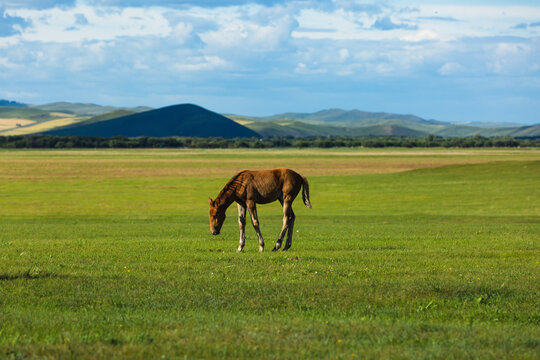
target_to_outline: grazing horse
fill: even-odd
[[[292,170],[285,168],[277,168],[277,169],[256,171],[244,170],[239,172],[231,178],[214,201],[209,197],[209,210],[210,230],[213,235],[218,235],[225,220],[225,211],[233,202],[237,202],[240,237],[238,252],[242,251],[245,241],[246,207],[250,210],[252,224],[258,236],[260,253],[264,250],[264,241],[259,226],[256,204],[265,204],[279,200],[283,208],[283,226],[273,251],[277,250],[281,247],[284,236],[288,230],[286,243],[283,250],[287,250],[291,247],[295,216],[292,207],[292,203],[303,187],[302,195],[304,204],[311,209],[308,182],[306,178]]]

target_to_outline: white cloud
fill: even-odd
[[[282,44],[289,41],[291,32],[296,25],[296,23],[290,15],[285,15],[261,24],[249,19],[245,19],[237,16],[220,16],[217,20],[217,29],[200,33],[199,36],[209,49],[213,51],[217,51],[225,49],[237,49],[246,52],[262,52],[279,50]]]
[[[498,43],[495,49],[495,53],[499,56],[503,57],[521,55],[528,54],[531,50],[531,46],[525,44],[519,43]]]
[[[8,58],[4,57],[0,57],[0,68],[8,69],[12,69],[10,70],[16,69],[18,65],[14,63],[11,62]]]
[[[349,51],[345,48],[343,48],[338,51],[340,61],[342,62],[346,61],[349,57]]]
[[[173,69],[182,72],[190,71],[213,70],[225,68],[228,66],[227,61],[217,56],[204,56],[200,57],[195,57],[189,58],[184,62],[180,62],[172,66]]]
[[[438,73],[442,75],[453,75],[461,72],[464,70],[463,66],[458,63],[454,62],[448,62],[439,68]]]
[[[415,32],[400,37],[400,39],[409,42],[417,42],[429,40],[434,40],[438,38],[438,34],[436,32],[426,29],[422,30],[416,31]]]
[[[488,61],[488,68],[497,74],[523,74],[533,70],[534,59],[537,59],[538,53],[540,49],[536,49],[537,54],[535,56],[533,48],[530,44],[501,42],[494,45],[489,45],[485,47],[487,51],[491,55]]]
[[[193,25],[184,23],[178,23],[173,27],[171,32],[170,35],[181,44],[184,44],[186,41],[191,35],[193,30]]]
[[[327,69],[321,68],[311,67],[305,64],[306,63],[299,62],[294,70],[295,73],[303,75],[310,75],[323,74],[327,73]],[[315,66],[318,64],[314,64]]]
[[[8,37],[0,37],[0,49],[9,47],[17,45],[20,41],[17,36],[10,36]]]
[[[5,10],[9,15],[19,17],[31,22],[32,26],[27,27],[18,37],[22,41],[34,41],[64,43],[98,40],[111,40],[123,36],[135,37],[152,35],[161,37],[169,35],[171,29],[168,22],[164,17],[162,9],[126,8],[96,8],[88,6],[79,6],[72,8],[53,8],[44,10],[22,9]],[[81,21],[81,17],[86,18],[86,23]]]
[[[388,64],[382,63],[375,65],[375,71],[380,74],[383,75],[389,75],[394,72],[394,68]]]
[[[297,17],[300,26],[293,34],[295,38],[346,40],[372,40],[376,41],[387,40],[420,41],[438,39],[445,41],[453,41],[463,37],[495,36],[508,35],[520,35],[528,37],[540,34],[540,27],[535,28],[517,29],[513,28],[518,23],[538,21],[538,7],[516,6],[480,6],[464,5],[460,6],[438,5],[420,5],[413,8],[400,9],[389,7],[383,7],[380,12],[357,12],[341,8],[330,11],[316,8],[307,8],[302,10]],[[395,26],[375,26],[383,19]]]

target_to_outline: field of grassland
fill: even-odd
[[[146,150],[0,151],[0,358],[14,359],[41,358],[106,359],[247,358],[284,359],[353,358],[539,359],[540,353],[540,150],[359,149],[353,150]],[[259,254],[254,230],[248,222],[245,253],[237,253],[238,231],[235,206],[230,208],[221,236],[209,235],[207,196],[215,196],[236,170],[290,167],[309,177],[312,209],[307,209],[298,198],[294,205],[297,217],[292,248],[287,252],[270,252],[283,222],[278,202],[257,208],[267,251]]]

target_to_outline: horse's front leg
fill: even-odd
[[[242,251],[245,244],[245,234],[246,216],[245,218],[246,212],[246,207],[242,205],[238,204],[238,221],[239,225],[240,233],[239,247],[238,247],[237,251],[240,252]]]
[[[259,251],[262,252],[264,251],[264,241],[262,235],[260,231],[258,218],[257,214],[256,205],[254,201],[247,201],[246,204],[249,210],[251,216],[252,224],[257,234],[259,243]]]

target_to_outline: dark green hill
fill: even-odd
[[[132,137],[145,136],[158,137],[179,136],[202,137],[221,137],[225,138],[242,137],[259,137],[257,133],[223,116],[193,104],[181,104],[115,118],[108,120],[78,124],[45,132],[45,134],[54,135],[98,136],[105,137],[121,136]]]

